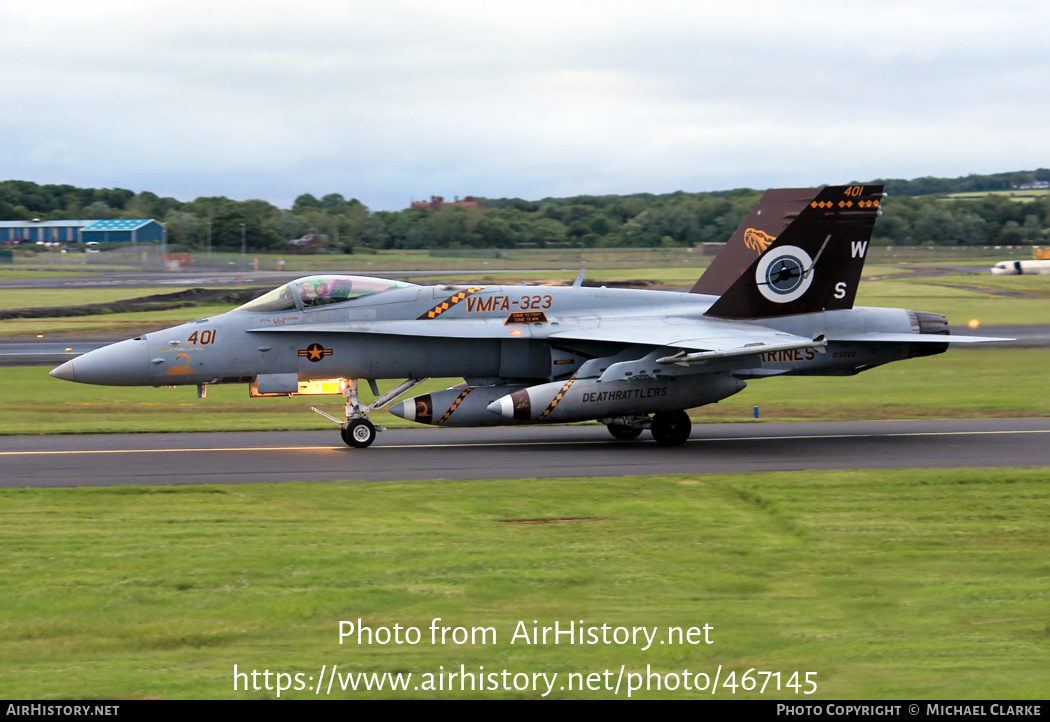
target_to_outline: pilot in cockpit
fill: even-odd
[[[324,279],[313,279],[302,284],[300,291],[300,295],[304,306],[307,307],[331,303],[329,292],[329,286]]]

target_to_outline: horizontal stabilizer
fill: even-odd
[[[975,343],[1006,342],[1015,341],[1015,338],[1007,338],[938,334],[888,333],[870,332],[872,333],[844,334],[832,334],[828,341],[833,342],[914,343]]]
[[[779,348],[812,346],[814,342],[808,338],[759,326],[724,322],[711,322],[706,319],[695,319],[688,322],[676,322],[672,319],[603,319],[597,327],[560,331],[550,334],[551,339],[599,341],[679,348],[689,351],[713,352],[734,352],[744,349],[743,354],[762,353],[774,347]]]

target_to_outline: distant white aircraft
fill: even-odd
[[[990,269],[991,274],[996,275],[1050,275],[1050,259],[1038,259],[1036,260],[1012,261],[1003,261],[998,263]]]

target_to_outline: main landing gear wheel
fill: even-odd
[[[691,430],[691,421],[686,411],[674,411],[672,412],[658,412],[653,415],[651,425],[651,432],[657,444],[664,446],[676,446],[684,444],[689,437]]]
[[[358,418],[350,421],[341,431],[342,440],[349,446],[360,448],[368,447],[375,441],[377,433],[375,426],[366,418]]]
[[[636,439],[642,432],[642,428],[633,426],[615,423],[609,423],[607,428],[612,436],[617,439],[626,441]]]

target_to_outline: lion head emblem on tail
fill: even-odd
[[[747,247],[755,251],[760,255],[766,251],[776,238],[762,231],[752,228],[746,228],[744,236],[744,242]]]

